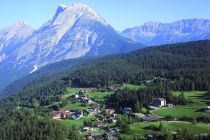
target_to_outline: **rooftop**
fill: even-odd
[[[166,99],[162,98],[155,98],[155,100],[166,101]]]

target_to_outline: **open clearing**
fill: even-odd
[[[191,117],[197,117],[201,116],[210,117],[210,113],[204,112],[203,109],[205,107],[209,104],[209,101],[205,99],[204,98],[203,96],[205,92],[203,91],[186,91],[185,93],[184,91],[184,96],[188,99],[192,100],[193,102],[186,105],[177,105],[176,107],[172,108],[163,108],[156,110],[152,111],[152,113],[162,116],[166,116],[169,115],[173,117],[184,117],[182,116]],[[176,91],[172,93],[175,95],[178,95],[182,93],[180,91]]]
[[[103,101],[104,101],[104,99],[108,96],[112,94],[112,92],[92,92],[88,94],[88,97],[93,100],[96,101],[100,101],[98,102]]]
[[[95,120],[95,118],[93,117],[84,116],[82,117],[78,120],[66,119],[64,121],[67,126],[74,126],[72,125],[80,126],[80,127],[84,126],[84,121],[88,121]]]
[[[122,89],[128,88],[128,89],[132,90],[136,90],[141,89],[146,87],[144,85],[140,85],[130,84],[123,84]]]
[[[209,133],[210,131],[210,125],[202,124],[197,124],[193,125],[193,124],[189,122],[173,121],[175,122],[170,121],[168,122],[164,121],[163,123],[162,121],[163,127],[162,131],[168,131],[170,133],[175,132],[181,129],[182,130],[183,130],[187,129],[191,134],[195,135],[203,133]],[[151,129],[154,128],[158,128],[160,123],[161,122],[140,122],[138,123],[137,123],[130,125],[130,131],[129,133],[124,135],[127,139],[128,138],[135,135],[139,135],[143,137],[144,137],[144,134],[152,134],[156,133],[157,134],[162,132],[160,131]]]

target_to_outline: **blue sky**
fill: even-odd
[[[181,19],[197,18],[201,18],[210,19],[210,0],[1,0],[0,9],[0,28],[2,28],[12,24],[17,21],[23,21],[28,24],[35,28],[38,28],[44,23],[52,18],[59,4],[69,5],[73,3],[83,3],[88,5],[92,8],[98,13],[111,25],[118,30],[122,30],[128,27],[132,27],[136,25],[140,25],[148,21],[170,22]]]

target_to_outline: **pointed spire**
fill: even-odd
[[[63,4],[60,4],[57,9],[56,13],[54,17],[56,17],[67,8],[69,7]]]

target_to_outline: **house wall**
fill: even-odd
[[[161,106],[166,106],[166,101],[161,101]]]

